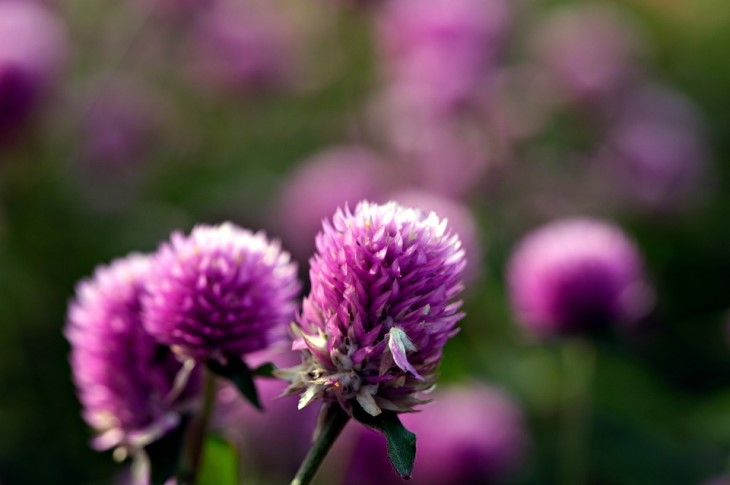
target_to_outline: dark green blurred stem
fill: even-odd
[[[350,418],[348,414],[344,412],[338,404],[333,404],[329,408],[311,448],[290,485],[307,485],[311,483],[329,451],[344,428]]]
[[[196,415],[191,423],[186,437],[184,453],[179,478],[180,485],[195,485],[198,483],[199,473],[201,467],[203,450],[207,433],[214,409],[215,405],[216,391],[216,379],[214,375],[203,366],[201,369],[203,376],[204,385],[203,394],[203,403],[200,412]]]
[[[561,390],[561,414],[560,447],[561,483],[565,485],[585,485],[588,481],[590,453],[591,396],[595,371],[596,353],[593,344],[586,340],[576,339],[567,341],[563,344],[562,353]]]

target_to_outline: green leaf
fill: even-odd
[[[388,454],[391,463],[399,475],[405,479],[411,479],[416,450],[416,435],[405,428],[400,421],[397,413],[390,411],[383,411],[379,416],[372,416],[356,405],[353,408],[353,417],[361,423],[381,433],[386,437]]]
[[[272,363],[269,362],[261,365],[251,370],[251,374],[255,376],[269,378],[276,378],[273,371],[277,370],[276,366]]]
[[[159,439],[150,444],[145,447],[145,451],[149,457],[150,465],[150,480],[152,485],[163,484],[173,477],[178,467],[182,453],[185,435],[190,420],[188,416],[183,416],[179,425]]]
[[[204,447],[201,468],[199,478],[199,485],[236,485],[238,482],[238,453],[235,447],[229,442],[217,436],[212,436],[207,439]]]
[[[211,360],[207,362],[208,369],[215,374],[225,378],[233,383],[244,397],[259,410],[263,409],[259,399],[255,384],[253,378],[254,374],[242,359],[229,359],[226,364],[221,364],[220,362]]]

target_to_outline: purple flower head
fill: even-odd
[[[634,243],[617,226],[594,219],[578,218],[554,222],[536,230],[524,238],[514,251],[508,266],[508,285],[514,311],[519,321],[537,336],[546,337],[558,334],[583,333],[616,322],[630,323],[645,315],[651,302],[651,292],[644,280],[641,257]]]
[[[193,70],[204,85],[226,93],[245,93],[253,89],[277,88],[288,84],[296,61],[294,35],[292,27],[282,13],[267,3],[250,1],[243,2],[224,2],[217,4],[202,15],[194,32],[191,53]]]
[[[296,265],[290,262],[289,254],[281,249],[279,243],[269,241],[263,233],[253,233],[229,223],[218,226],[196,226],[188,237],[179,232],[173,233],[169,242],[162,244],[154,260],[147,294],[143,300],[144,321],[146,329],[161,342],[172,347],[175,351],[198,360],[216,360],[224,362],[229,358],[236,358],[265,348],[284,334],[286,326],[293,318],[300,286],[296,274]]]
[[[596,4],[592,5],[564,7],[547,18],[536,34],[534,41],[539,59],[552,75],[556,83],[570,98],[591,104],[612,102],[636,76],[638,60],[642,49],[642,36],[632,21],[620,10],[609,5]]]
[[[486,75],[498,56],[509,26],[509,13],[506,1],[500,0],[400,0],[385,4],[378,17],[378,36],[386,71],[391,81],[422,94],[423,98],[445,105],[459,104],[469,99],[482,84]]]
[[[524,457],[527,443],[527,435],[522,414],[510,398],[500,391],[485,385],[473,385],[469,387],[455,387],[439,390],[433,394],[434,401],[418,413],[406,414],[401,417],[404,425],[419,437],[412,483],[416,485],[439,485],[443,484],[466,485],[489,483],[502,479],[519,465]],[[374,483],[385,485],[396,485],[403,482],[392,470],[387,462],[384,437],[370,430],[361,428],[346,480],[349,485],[364,485]]]
[[[83,417],[99,434],[93,446],[102,449],[119,446],[132,451],[144,446],[164,434],[178,423],[180,407],[196,396],[199,387],[197,374],[193,374],[182,392],[173,392],[175,380],[183,365],[169,349],[159,344],[143,327],[141,317],[141,298],[144,292],[144,283],[150,272],[150,258],[140,255],[132,255],[98,268],[91,279],[82,281],[76,289],[76,297],[70,304],[65,334],[71,345],[70,361],[80,400],[84,408]]]
[[[34,2],[12,0],[0,3],[0,139],[11,137],[26,123],[43,98],[57,81],[66,53],[66,37],[56,18],[45,8]]]
[[[338,207],[365,199],[372,200],[380,197],[385,179],[382,172],[385,165],[378,155],[367,148],[355,145],[345,145],[331,148],[317,154],[305,161],[288,179],[283,185],[277,207],[278,230],[283,236],[284,240],[298,258],[305,260],[311,256],[314,251],[314,239],[321,225],[323,219],[334,213]]]
[[[292,348],[303,351],[303,365],[291,370],[289,394],[301,392],[300,409],[318,398],[339,404],[349,412],[356,401],[368,414],[377,415],[384,409],[400,412],[408,411],[421,402],[415,393],[430,387],[436,379],[436,370],[446,341],[457,332],[456,325],[463,314],[458,312],[461,301],[453,301],[462,289],[462,278],[466,263],[459,239],[436,214],[405,208],[393,202],[382,205],[362,201],[353,210],[338,210],[331,222],[326,220],[317,238],[317,252],[310,261],[311,293],[304,299],[302,311],[294,328],[296,339]]]

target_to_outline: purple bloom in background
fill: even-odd
[[[459,239],[436,214],[405,208],[393,202],[381,205],[363,201],[352,211],[339,209],[331,221],[326,220],[317,238],[317,252],[310,262],[311,292],[304,300],[294,331],[298,337],[293,346],[294,350],[302,350],[303,364],[291,370],[289,394],[301,392],[300,408],[319,398],[329,402],[337,402],[349,413],[355,401],[370,415],[379,415],[382,409],[403,412],[422,402],[415,394],[432,386],[445,342],[457,332],[456,324],[463,314],[459,313],[460,301],[454,301],[462,289],[462,278],[466,263]]]
[[[457,112],[445,112],[423,102],[412,92],[396,86],[382,93],[373,106],[373,125],[379,127],[381,135],[385,138],[395,155],[401,180],[408,184],[413,185],[453,198],[463,197],[478,186],[490,167],[493,157],[489,136],[484,129],[486,120],[478,116],[463,116]]]
[[[478,279],[482,272],[483,249],[477,224],[469,208],[461,203],[429,192],[417,190],[403,190],[391,194],[390,199],[395,201],[404,206],[417,208],[425,212],[432,211],[447,221],[453,232],[459,236],[468,264],[465,270],[465,282],[469,283]]]
[[[302,163],[283,184],[276,209],[277,231],[298,259],[305,260],[311,256],[315,249],[314,240],[324,218],[328,217],[335,212],[337,208],[349,203],[354,205],[362,199],[375,200],[380,198],[385,181],[384,172],[385,163],[375,153],[364,147],[356,145],[348,145],[331,148],[317,154]]]
[[[219,389],[213,428],[218,430],[238,446],[247,480],[252,480],[258,483],[287,483],[296,472],[311,445],[311,438],[317,419],[317,411],[313,406],[300,411],[294,398],[278,398],[286,387],[286,383],[278,379],[256,378],[256,387],[265,410],[262,414],[242,398],[239,391],[228,383]],[[284,352],[265,351],[251,357],[248,363],[255,366],[267,362],[272,362],[279,367],[291,366],[299,360],[298,354],[288,350]]]
[[[80,400],[84,408],[83,419],[100,434],[93,443],[96,449],[105,449],[117,446],[133,452],[155,440],[178,424],[181,407],[197,395],[198,387],[197,374],[193,374],[182,392],[173,392],[175,378],[182,369],[182,364],[170,350],[160,344],[144,330],[141,319],[141,298],[144,292],[144,283],[150,272],[150,258],[140,255],[132,255],[106,266],[99,267],[92,278],[81,282],[76,289],[76,297],[70,304],[65,334],[71,345],[70,361]]]
[[[402,415],[403,424],[419,437],[412,483],[416,485],[468,485],[492,483],[504,478],[518,466],[524,458],[527,445],[527,435],[522,414],[517,406],[503,392],[485,385],[474,385],[467,387],[453,387],[440,389],[433,394],[434,401],[423,408],[422,412]],[[368,429],[358,428],[357,444],[354,450],[345,483],[349,485],[395,485],[403,483],[388,463],[383,436]]]
[[[294,32],[283,14],[267,3],[248,0],[240,3],[223,1],[202,14],[192,34],[191,67],[196,75],[204,85],[226,93],[246,93],[251,90],[277,88],[288,84],[297,58]]]
[[[609,104],[614,101],[637,76],[638,62],[642,47],[642,37],[633,22],[620,10],[605,4],[590,4],[565,7],[546,17],[535,36],[534,43],[540,61],[546,68],[559,88],[570,98],[593,105]]]
[[[90,100],[89,104],[85,109],[82,130],[83,147],[82,156],[84,161],[106,173],[110,170],[116,172],[129,171],[144,159],[152,145],[157,131],[158,114],[150,97],[134,86],[123,83],[115,82],[100,89]]]
[[[690,201],[703,185],[709,155],[701,118],[694,106],[677,93],[665,88],[650,87],[641,89],[627,98],[625,104],[619,111],[598,159],[616,178],[617,185],[627,197],[641,207],[657,211],[671,211]]]
[[[507,271],[508,285],[514,311],[519,322],[538,337],[547,337],[560,334],[584,333],[617,322],[632,323],[645,315],[650,307],[652,294],[644,279],[642,259],[636,246],[619,227],[599,220],[583,218],[556,221],[546,225],[529,234],[518,244],[511,257]]]
[[[180,232],[173,233],[169,242],[163,244],[156,254],[148,287],[148,292],[142,302],[145,328],[161,342],[183,355],[199,360],[218,360],[222,363],[265,348],[283,336],[287,324],[291,322],[296,308],[296,298],[300,288],[296,273],[296,265],[290,262],[289,254],[281,249],[279,243],[269,241],[263,233],[253,233],[229,223],[218,226],[196,226],[188,237]]]
[[[60,72],[66,56],[66,40],[65,33],[54,15],[36,2],[13,0],[0,3],[0,142],[16,135],[28,121],[42,100],[59,80]]]
[[[402,89],[415,91],[423,101],[434,102],[440,106],[454,106],[469,100],[484,83],[484,79],[497,59],[509,27],[509,13],[506,1],[500,0],[401,0],[386,3],[377,15],[377,33],[386,73],[390,82],[399,85]]]

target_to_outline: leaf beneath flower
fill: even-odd
[[[405,428],[400,421],[397,413],[385,410],[377,416],[372,416],[358,406],[353,406],[353,417],[362,424],[379,432],[385,436],[387,441],[387,450],[390,461],[397,473],[404,479],[411,479],[416,450],[416,435]]]
[[[217,436],[211,436],[206,441],[203,453],[201,472],[199,478],[199,483],[204,484],[229,485],[236,485],[238,483],[238,454],[236,448],[229,442]]]
[[[254,374],[245,362],[241,359],[229,359],[225,364],[212,360],[207,362],[208,369],[215,374],[225,378],[232,382],[243,396],[255,407],[260,410],[264,410],[260,402],[253,378]]]

